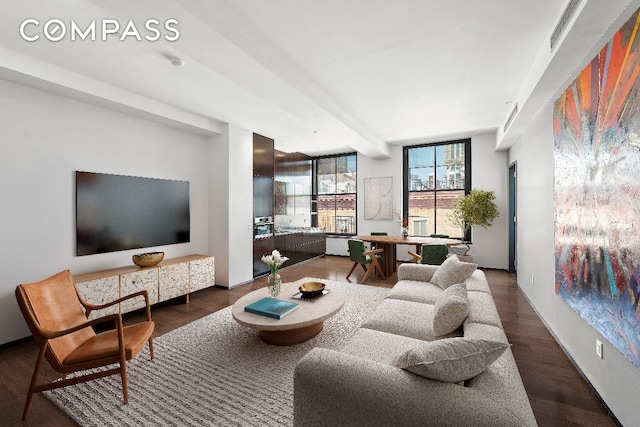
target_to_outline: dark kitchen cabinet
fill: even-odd
[[[276,236],[275,247],[281,254],[289,258],[285,266],[293,265],[325,254],[326,250],[326,235],[317,233],[293,233],[280,234]]]
[[[254,133],[253,138],[253,217],[272,217],[274,214],[274,177],[275,161],[274,140]],[[261,261],[262,257],[271,253],[275,247],[274,236],[253,240],[253,274],[254,278],[269,273],[269,267]]]
[[[275,168],[274,147],[274,140],[254,133],[253,140],[253,217],[265,217],[274,215],[274,172]]]
[[[269,273],[269,266],[262,262],[262,257],[266,255],[270,255],[275,248],[274,236],[268,238],[254,239],[253,258],[253,274],[254,278]]]
[[[312,158],[301,153],[286,153],[275,150],[275,157],[276,160],[274,181],[275,191],[275,215],[307,215],[312,216],[311,205],[312,195]],[[309,225],[314,225],[313,216]]]
[[[302,153],[287,153],[276,150],[275,153],[276,162],[275,167],[275,175],[285,177],[305,177],[311,175],[312,162],[312,158]]]
[[[275,169],[275,157],[274,140],[257,134],[253,134],[253,154],[254,158],[253,165],[253,174],[256,175],[264,176],[273,178]]]
[[[253,211],[254,217],[262,217],[273,216],[273,178],[263,176],[253,175]]]

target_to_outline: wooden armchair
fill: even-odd
[[[382,258],[379,254],[383,252],[383,249],[366,250],[364,242],[362,240],[354,239],[348,239],[348,246],[350,258],[354,263],[349,273],[346,277],[348,279],[358,265],[362,266],[365,272],[362,284],[365,284],[372,272],[377,271],[383,279],[385,276],[381,267],[380,262]],[[369,268],[366,267],[370,264]]]
[[[126,361],[135,357],[148,341],[151,360],[154,357],[152,335],[154,328],[147,291],[140,291],[103,305],[92,305],[83,300],[77,292],[70,272],[66,270],[40,282],[18,285],[15,292],[19,307],[34,338],[40,349],[34,370],[23,413],[22,420],[26,419],[33,393],[74,384],[119,373],[121,375],[124,404],[128,403],[128,393]],[[120,314],[113,314],[88,321],[88,317],[91,311],[108,307],[134,297],[144,297],[146,304],[146,321],[134,325],[124,326]],[[63,378],[49,383],[37,384],[38,375],[45,357],[54,370],[63,374]],[[105,371],[85,374],[67,379],[67,374],[78,371],[95,368],[118,363],[119,366]],[[112,320],[116,328],[97,334],[91,326]]]

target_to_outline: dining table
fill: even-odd
[[[467,243],[462,240],[450,238],[444,238],[420,236],[409,236],[405,237],[400,235],[359,235],[354,238],[371,243],[377,248],[383,248],[383,258],[381,266],[386,277],[395,273],[397,269],[397,256],[396,258],[397,245],[415,245],[418,255],[421,251],[421,246],[427,244],[443,244],[449,247]]]

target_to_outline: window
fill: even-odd
[[[327,234],[356,234],[357,179],[356,154],[314,158],[315,198],[315,206],[312,205],[313,225],[324,229]]]
[[[427,236],[433,234],[438,234],[461,238],[463,231],[457,225],[449,223],[447,219],[449,212],[457,201],[470,191],[470,170],[471,160],[470,139],[411,147],[404,147],[404,184],[403,217],[408,218],[409,234],[417,236]]]

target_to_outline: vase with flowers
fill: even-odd
[[[403,238],[407,238],[409,234],[408,222],[408,218],[403,216],[399,212],[394,209],[393,212],[394,217],[397,219],[400,226],[401,234]]]
[[[401,234],[403,238],[407,238],[409,233],[408,228],[408,220],[407,218],[403,218],[401,224]]]
[[[281,255],[278,250],[273,250],[271,255],[267,255],[262,257],[262,262],[268,265],[270,269],[270,273],[267,279],[267,286],[269,291],[269,295],[273,298],[277,297],[280,294],[281,278],[277,270],[290,258]]]

